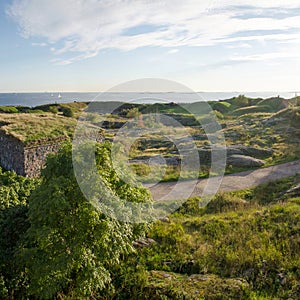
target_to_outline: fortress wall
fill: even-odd
[[[26,147],[24,150],[24,165],[25,173],[27,177],[38,177],[40,174],[41,169],[42,169],[45,164],[47,155],[50,153],[57,152],[59,148],[61,145],[61,143],[55,143],[51,144],[45,144],[37,146],[31,147]]]
[[[4,132],[0,131],[0,165],[5,169],[10,171],[14,171],[18,174],[24,176],[26,175],[24,165],[24,148],[23,143],[16,138],[10,135],[5,134]]]

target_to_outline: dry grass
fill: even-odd
[[[22,114],[0,114],[0,130],[17,138],[26,144],[36,141],[40,142],[44,140],[54,139],[67,137],[71,136],[75,128],[77,122],[76,119],[63,117],[64,116],[54,115],[50,113],[36,114],[29,114],[26,113]]]

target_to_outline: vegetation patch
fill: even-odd
[[[41,142],[59,138],[66,138],[71,137],[76,125],[76,119],[63,117],[64,116],[54,115],[50,113],[36,114],[29,114],[24,113],[20,114],[0,114],[0,121],[6,124],[0,128],[2,131],[17,138],[26,144],[29,144],[30,142],[37,141]]]

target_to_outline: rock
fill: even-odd
[[[233,155],[227,158],[227,163],[228,165],[232,165],[234,167],[260,167],[264,165],[264,161],[259,159],[254,158],[250,156],[242,155]]]
[[[161,222],[167,223],[170,223],[170,219],[166,216],[159,219]]]
[[[130,160],[129,159],[129,163],[143,163],[147,165],[167,165],[176,166],[180,164],[181,160],[180,161],[180,156],[176,155],[170,157],[157,155],[155,156],[149,156],[143,155],[145,156],[138,156]]]
[[[201,163],[205,164],[209,164],[211,161],[211,156],[212,150],[214,153],[214,158],[218,160],[217,158],[221,158],[225,155],[226,155],[228,160],[231,156],[237,155],[254,158],[256,159],[265,158],[272,156],[274,150],[270,149],[265,149],[251,146],[235,145],[231,145],[226,148],[225,154],[224,153],[224,148],[220,147],[216,147],[207,149],[206,148],[202,148],[198,150],[200,161]],[[254,166],[261,166],[263,163],[263,161],[259,161],[258,159]]]
[[[132,243],[132,245],[136,248],[142,248],[147,247],[154,243],[156,243],[156,241],[150,238],[141,238],[137,240]]]
[[[300,185],[298,185],[288,190],[285,194],[290,197],[300,197]]]
[[[274,151],[271,149],[270,148],[268,149],[259,148],[251,146],[235,145],[231,146],[230,146],[227,148],[228,156],[236,154],[242,154],[240,155],[250,156],[256,158],[264,158],[272,156],[272,155]],[[238,153],[234,153],[234,151],[240,152]]]
[[[233,146],[230,146],[226,148],[227,153],[227,157],[234,155],[244,155],[243,151],[241,150],[237,147]]]
[[[176,166],[180,164],[180,157],[178,156],[175,156],[171,157],[166,157],[165,160],[168,166]]]

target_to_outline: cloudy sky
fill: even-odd
[[[102,91],[124,81],[147,77],[163,78],[178,81],[197,91],[300,91],[300,0],[294,0],[172,0],[166,1],[144,0],[3,0],[0,3],[0,33],[1,37],[0,50],[0,92],[9,91]]]

